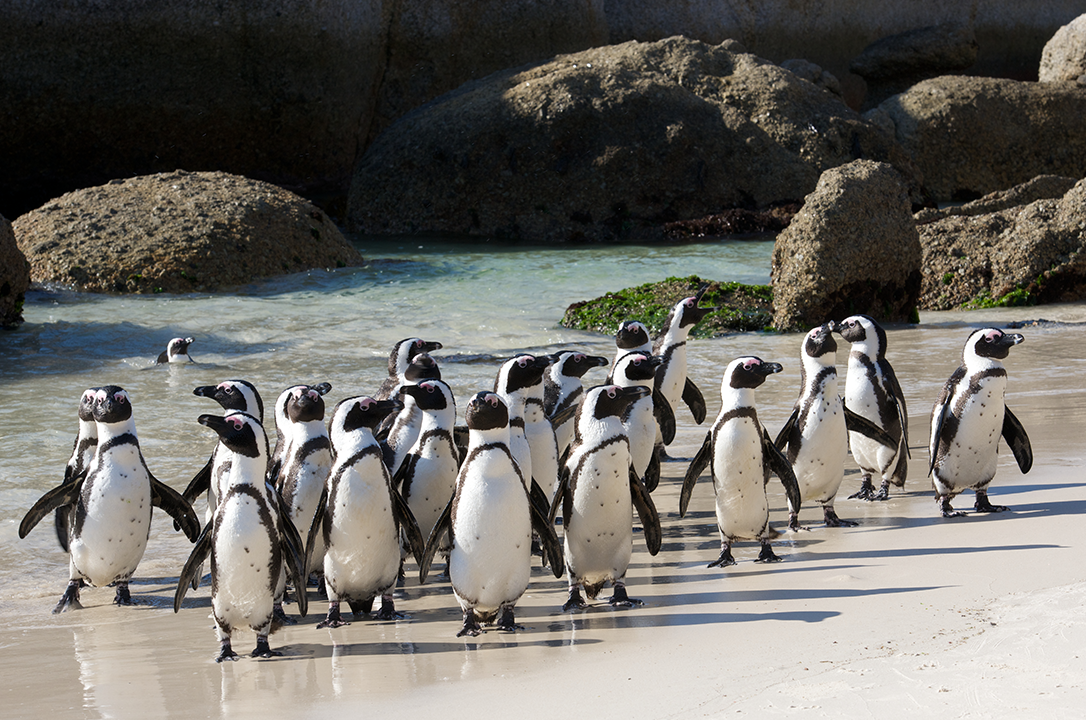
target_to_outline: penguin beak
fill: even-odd
[[[439,342],[435,341],[423,341],[422,347],[422,351],[426,353],[431,352],[435,350],[442,349],[443,345]]]
[[[1016,345],[1022,343],[1024,340],[1024,336],[1020,334],[1014,333],[1016,334],[1005,334],[1003,337],[1003,341],[1008,347]]]
[[[327,394],[332,388],[331,384],[327,382],[322,382],[312,386],[311,387],[315,390],[322,396]]]
[[[780,372],[783,370],[783,366],[778,363],[768,362],[763,362],[751,370],[766,377]]]
[[[646,386],[639,385],[621,388],[620,389],[619,394],[620,396],[628,399],[631,404],[641,398],[649,396],[653,392]]]
[[[837,327],[835,321],[831,320],[827,322],[821,326],[829,333],[836,331]]]
[[[200,424],[205,426],[213,430],[221,437],[227,435],[233,428],[227,421],[225,417],[216,416],[214,415],[205,414],[199,416],[197,420]]]
[[[213,398],[218,386],[201,386],[196,388],[192,391],[195,396],[208,397]]]

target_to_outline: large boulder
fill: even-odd
[[[1048,174],[1082,177],[1086,168],[1086,134],[1083,130],[1083,120],[1086,116],[1086,92],[1072,83],[1037,83],[978,77],[946,76],[925,81],[887,100],[867,116],[878,123],[877,114],[894,126],[897,139],[912,157],[923,176],[925,189],[938,201],[971,200],[1027,181],[1039,175]]]
[[[17,219],[13,226],[18,244],[31,263],[31,279],[36,283],[93,292],[203,292],[244,284],[259,278],[318,268],[333,268],[361,264],[362,258],[321,209],[294,194],[271,184],[222,173],[175,172],[128,179],[69,193]]]
[[[0,327],[7,329],[13,328],[22,322],[22,309],[24,298],[30,282],[30,270],[28,261],[17,245],[11,223],[0,214]]]
[[[1086,13],[1059,29],[1044,47],[1039,68],[1039,81],[1046,82],[1075,81],[1082,85],[1086,85]]]
[[[987,214],[952,216],[919,226],[924,268],[921,305],[924,309],[943,310],[965,305],[1009,305],[1082,300],[1086,295],[1086,180],[1081,180],[1058,199],[1044,199]]]
[[[915,216],[918,225],[956,215],[983,215],[1028,204],[1037,200],[1060,198],[1077,183],[1077,178],[1051,175],[1042,175],[1007,190],[998,191],[961,205],[947,205],[939,208],[927,207],[917,212]]]
[[[920,280],[920,244],[907,193],[906,181],[894,167],[884,163],[857,161],[825,172],[797,215],[776,240],[772,258],[771,278],[774,291],[774,327],[783,331],[805,330],[829,320],[840,320],[852,314],[867,314],[882,322],[916,322]]]
[[[892,161],[910,174],[910,163],[884,131],[865,121],[833,94],[731,44],[713,46],[677,37],[653,43],[628,43],[561,56],[548,63],[496,74],[465,86],[402,118],[376,140],[356,168],[349,196],[348,227],[368,233],[444,232],[464,233],[531,242],[634,240],[661,235],[661,223],[704,216],[732,207],[760,208],[801,198],[813,189],[823,171],[862,157]]]

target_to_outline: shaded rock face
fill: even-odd
[[[259,278],[313,269],[361,265],[362,258],[319,207],[274,185],[222,173],[177,172],[132,178],[70,193],[18,218],[13,226],[18,244],[30,262],[32,282],[94,292],[203,292],[247,283]]]
[[[774,290],[774,327],[783,331],[805,331],[828,320],[839,320],[856,313],[868,314],[881,322],[915,322],[921,275],[920,245],[903,178],[891,165],[867,161],[858,161],[825,172],[787,229],[778,236],[772,258],[771,278]]]
[[[8,329],[14,328],[23,321],[22,308],[25,294],[30,282],[30,269],[29,264],[16,242],[11,223],[0,215],[0,327]]]
[[[1049,175],[1042,175],[1007,190],[995,192],[965,204],[940,208],[924,208],[915,214],[918,225],[957,215],[967,215],[972,216],[992,213],[1001,210],[1019,207],[1041,199],[1053,199],[1061,197],[1076,184],[1077,178]]]
[[[1026,304],[1080,300],[1086,297],[1086,179],[1077,183],[1060,198],[1039,200],[1023,205],[980,215],[952,216],[919,226],[923,257],[924,275],[920,307],[936,310],[949,309],[974,301],[1002,304]]]
[[[560,57],[543,65],[497,74],[465,86],[402,118],[373,143],[356,169],[349,196],[348,227],[371,233],[450,232],[532,242],[632,240],[658,236],[662,222],[700,217],[732,207],[754,209],[801,198],[814,187],[822,171],[862,157],[891,160],[910,173],[910,163],[885,133],[862,119],[833,94],[755,56],[680,38],[652,43],[627,43]]]
[[[1049,82],[1075,81],[1086,87],[1086,13],[1058,30],[1044,47],[1039,68],[1039,82]]]
[[[1081,177],[1086,166],[1086,133],[1082,132],[1086,108],[1086,92],[1072,83],[1031,83],[988,78],[947,76],[924,81],[882,103],[872,114],[881,114],[895,126],[896,138],[915,161],[924,179],[924,187],[937,201],[970,200],[1048,174]]]

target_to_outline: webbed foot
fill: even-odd
[[[226,660],[236,661],[240,658],[232,649],[229,638],[221,643],[221,647],[219,655],[216,658],[216,663],[221,663]]]
[[[569,589],[567,600],[562,607],[562,611],[577,610],[581,610],[587,608],[588,606],[583,597],[578,586],[574,586]]]
[[[798,517],[798,513],[790,513],[788,526],[789,530],[794,532],[803,531],[809,531],[811,528],[799,525]]]
[[[117,586],[114,599],[112,604],[119,605],[133,605],[130,592],[127,581],[124,583],[118,583]]]
[[[351,624],[349,622],[342,620],[339,602],[331,602],[329,605],[329,610],[325,619],[316,625],[316,629],[329,628],[336,628]]]
[[[962,511],[954,511],[951,505],[951,500],[950,496],[940,496],[936,495],[936,501],[940,508],[941,513],[944,518],[962,517],[966,514]]]
[[[738,564],[737,563],[730,550],[730,545],[725,545],[722,549],[718,559],[707,566],[709,568],[718,567],[722,568]]]
[[[836,513],[832,506],[824,506],[824,519],[826,527],[855,527],[860,524],[856,521],[841,519]]]
[[[755,562],[762,563],[774,563],[783,561],[780,557],[775,554],[768,542],[763,542],[759,556],[756,558]]]
[[[870,501],[874,499],[875,490],[869,475],[865,475],[862,479],[861,487],[857,492],[849,496],[849,499],[860,499]]]
[[[257,644],[251,656],[255,658],[269,658],[282,656],[284,654],[279,651],[273,651],[270,647],[267,638],[261,638],[257,637]]]
[[[517,624],[515,619],[513,606],[506,606],[501,611],[496,626],[500,630],[508,632],[515,632],[518,630],[523,630],[524,626]]]
[[[382,596],[382,601],[381,608],[376,615],[376,619],[386,621],[400,619],[404,619],[405,615],[395,610],[393,596]]]
[[[273,612],[273,621],[281,625],[293,625],[297,624],[297,620],[286,614],[281,603],[276,603]]]
[[[463,618],[464,620],[462,629],[455,636],[459,637],[467,636],[474,637],[478,636],[483,632],[474,614],[473,610],[468,609],[464,611]]]
[[[84,583],[80,580],[71,580],[61,598],[52,611],[53,615],[65,612],[71,609],[81,609],[83,607],[79,601],[79,592]]]
[[[628,595],[624,584],[615,584],[614,591],[612,596],[608,601],[610,605],[617,607],[624,607],[639,606],[644,604],[642,600],[631,598]]]
[[[889,481],[884,480],[881,485],[880,489],[869,498],[870,501],[884,501],[889,499]]]
[[[987,492],[977,491],[974,511],[981,513],[987,513],[1004,512],[1010,510],[1009,506],[997,505],[992,504],[988,499]]]

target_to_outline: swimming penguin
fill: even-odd
[[[1021,334],[1007,334],[996,328],[986,328],[971,333],[964,347],[962,364],[948,379],[932,412],[929,449],[931,458],[929,470],[943,517],[961,516],[965,513],[952,511],[951,500],[964,489],[975,489],[975,512],[1002,512],[1008,507],[990,504],[986,490],[996,471],[998,443],[1001,436],[1006,440],[1021,471],[1026,474],[1032,467],[1032,449],[1023,425],[1004,403],[1007,374],[1001,361],[1007,357],[1010,348],[1024,340]]]
[[[724,567],[736,564],[730,548],[735,540],[758,540],[762,545],[756,562],[776,562],[781,559],[773,552],[769,542],[779,534],[769,525],[769,507],[765,489],[772,471],[783,483],[790,508],[800,506],[800,490],[790,463],[776,447],[758,419],[755,404],[755,391],[769,375],[780,372],[783,366],[751,356],[736,358],[726,367],[721,384],[722,407],[711,429],[687,470],[680,495],[680,517],[685,516],[693,488],[705,467],[709,465],[714,486],[717,524],[721,535],[721,554],[709,567]]]
[[[503,400],[507,408],[510,437],[508,445],[529,488],[536,507],[545,514],[557,482],[558,475],[556,441],[551,437],[549,444],[546,437],[538,438],[534,448],[530,437],[527,417],[529,410],[529,398],[533,400],[533,417],[537,410],[541,412],[542,377],[550,358],[522,353],[504,362],[500,368],[495,383],[494,390]]]
[[[139,448],[129,395],[121,387],[109,385],[96,389],[92,412],[96,423],[98,442],[85,476],[63,484],[46,493],[28,512],[20,524],[19,535],[23,539],[43,517],[58,508],[72,506],[69,531],[70,579],[67,588],[53,612],[59,613],[80,605],[79,592],[84,583],[99,587],[114,584],[116,588],[114,604],[131,605],[129,581],[144,554],[150,529],[152,506],[160,507],[173,517],[191,540],[195,540],[200,530],[199,521],[191,507],[178,493],[151,475]]]
[[[896,442],[892,448],[859,432],[849,430],[849,442],[852,453],[863,474],[860,490],[849,497],[873,501],[888,499],[890,483],[903,488],[907,476],[908,440],[908,415],[904,396],[892,367],[885,356],[887,346],[886,333],[875,320],[865,315],[855,315],[846,319],[835,327],[836,332],[851,343],[844,397],[845,406],[853,412],[877,425]],[[880,490],[875,492],[871,476],[879,476],[882,482]]]
[[[611,581],[614,592],[608,603],[615,606],[628,606],[642,603],[627,596],[625,577],[632,554],[632,535],[631,510],[636,509],[644,531],[646,545],[651,556],[659,553],[662,537],[659,516],[649,493],[637,475],[632,472],[629,442],[621,418],[632,403],[649,396],[651,391],[645,386],[622,387],[609,385],[594,387],[587,392],[577,415],[576,435],[564,468],[561,486],[550,511],[555,514],[560,502],[562,508],[565,558],[569,579],[568,597],[562,610],[587,608],[581,593],[582,588],[591,600],[595,598],[604,584]]]
[[[657,425],[653,393],[655,373],[662,359],[643,351],[634,351],[621,356],[617,361],[608,382],[623,387],[645,386],[651,394],[633,401],[622,415],[622,423],[629,441],[632,468],[650,493],[656,489],[660,478],[660,455],[655,444]]]
[[[425,341],[419,338],[406,338],[396,343],[393,347],[388,359],[388,374],[373,397],[378,400],[389,399],[396,387],[406,382],[405,374],[412,358],[421,353],[429,353],[442,347],[441,342],[431,341]]]
[[[413,357],[403,375],[403,382],[396,387],[388,397],[400,400],[402,405],[398,411],[387,416],[382,422],[375,434],[382,444],[385,465],[394,473],[401,464],[405,456],[418,438],[422,419],[422,414],[411,394],[403,394],[403,389],[423,381],[433,379],[440,380],[441,374],[436,362],[428,353],[421,353]]]
[[[274,614],[277,587],[281,573],[288,573],[296,587],[304,588],[302,548],[298,546],[296,536],[285,529],[292,524],[285,508],[265,480],[268,461],[268,442],[261,423],[254,417],[239,410],[224,417],[201,415],[197,421],[217,433],[221,447],[215,452],[216,474],[221,480],[222,495],[215,510],[213,521],[204,528],[179,576],[174,598],[174,613],[178,612],[187,591],[207,558],[211,558],[212,588],[211,594],[212,612],[220,645],[217,662],[238,659],[231,646],[231,634],[236,629],[247,625],[257,635],[253,657],[271,657],[283,654],[270,649],[267,636],[275,629]],[[305,592],[299,592],[299,614],[307,615]]]
[[[605,366],[609,363],[606,358],[573,351],[564,351],[550,356],[551,363],[544,373],[544,413],[550,420],[554,429],[559,457],[564,454],[573,437],[573,419],[578,404],[583,396],[583,377],[591,368]]]
[[[678,302],[671,310],[665,322],[665,332],[654,341],[652,354],[662,357],[661,365],[657,370],[656,385],[670,406],[673,412],[677,412],[680,396],[688,407],[696,423],[701,424],[706,418],[707,410],[702,392],[687,375],[687,352],[686,343],[693,326],[716,308],[699,307],[699,302],[704,293],[705,287],[696,296],[688,297]],[[657,440],[663,440],[661,432]]]
[[[345,599],[356,615],[371,610],[375,597],[381,596],[381,608],[376,617],[385,621],[397,617],[392,592],[397,579],[401,560],[401,537],[405,538],[417,558],[421,557],[425,545],[416,522],[400,493],[393,487],[373,430],[385,416],[402,406],[397,398],[379,401],[363,396],[344,399],[333,410],[329,429],[336,457],[307,539],[307,555],[311,554],[319,535],[326,550],[323,559],[324,581],[329,603],[328,615],[317,627],[337,627],[347,624],[341,617],[340,605]]]
[[[829,322],[811,330],[805,336],[801,350],[801,390],[791,414],[775,440],[775,446],[784,452],[793,469],[798,482],[802,501],[814,500],[822,506],[825,524],[829,527],[856,526],[856,522],[840,519],[835,512],[834,501],[843,477],[844,465],[848,450],[848,430],[856,431],[884,443],[892,450],[897,446],[894,440],[876,425],[846,408],[838,392],[838,379],[836,369],[836,343],[832,337],[833,323]],[[800,507],[790,507],[789,527],[794,530],[800,529],[798,518]]]
[[[195,362],[188,354],[188,347],[194,342],[194,338],[190,337],[184,338],[178,337],[170,340],[165,350],[157,357],[156,364]]]
[[[406,455],[393,480],[393,487],[398,488],[413,514],[423,538],[428,538],[442,512],[449,502],[455,490],[460,460],[453,436],[456,419],[456,407],[451,388],[442,380],[428,380],[415,385],[405,386],[402,391],[416,403],[422,417],[418,439]],[[449,546],[446,538],[438,548],[447,557]]]
[[[82,394],[78,408],[78,429],[72,452],[66,466],[62,485],[70,484],[83,477],[89,467],[97,445],[97,428],[93,415],[94,402],[98,388],[89,388]],[[60,547],[65,552],[69,552],[69,529],[73,505],[66,505],[55,509],[55,530]]]
[[[529,500],[527,478],[522,474],[509,448],[509,413],[504,401],[494,392],[479,392],[469,402],[465,411],[469,435],[467,456],[458,474],[456,491],[429,537],[420,565],[420,582],[424,582],[443,534],[448,531],[452,544],[449,557],[449,572],[453,592],[463,611],[463,626],[456,636],[481,634],[481,624],[496,621],[499,629],[510,631],[518,630],[513,607],[528,586],[533,530],[538,533],[555,577],[559,577],[563,567],[562,551],[552,525]]]

